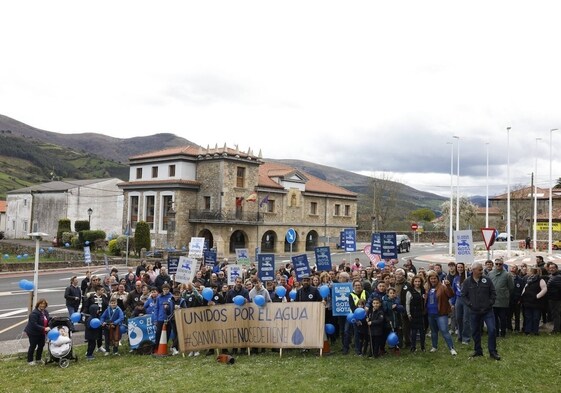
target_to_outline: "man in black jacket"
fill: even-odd
[[[70,281],[70,284],[65,290],[64,298],[66,299],[66,305],[68,312],[70,318],[74,312],[79,311],[82,295],[81,289],[78,285],[78,280],[76,276],[73,276]],[[74,326],[73,326],[71,331],[75,331]]]
[[[490,357],[496,360],[501,359],[497,351],[496,344],[496,336],[495,317],[493,311],[493,304],[495,303],[496,295],[495,289],[490,278],[483,276],[483,267],[481,263],[475,262],[471,266],[472,276],[465,280],[461,292],[464,301],[471,311],[471,318],[472,336],[474,343],[474,352],[469,358],[483,356],[481,344],[481,338],[483,323],[487,326],[488,340],[488,348]]]
[[[549,302],[549,309],[552,317],[553,323],[553,328],[552,333],[561,333],[561,275],[558,268],[557,264],[551,262],[547,262],[547,268],[550,274],[549,280],[547,282],[547,290]]]

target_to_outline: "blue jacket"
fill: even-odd
[[[150,296],[146,301],[144,304],[144,307],[146,314],[151,314],[155,316],[155,312],[156,308],[157,298],[155,298],[155,299]]]
[[[154,312],[155,317],[157,322],[162,322],[166,321],[170,318],[173,313],[173,308],[171,303],[173,296],[170,291],[167,295],[163,295],[163,293],[158,296],[156,300],[156,306]]]
[[[124,318],[124,314],[120,307],[116,306],[115,310],[110,307],[105,310],[102,314],[100,318],[100,322],[108,324],[119,325],[123,322]]]

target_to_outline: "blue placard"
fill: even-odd
[[[332,288],[332,316],[345,316],[350,312],[349,295],[352,291],[352,283],[333,283]]]
[[[258,254],[257,258],[258,262],[258,276],[260,280],[264,282],[267,281],[273,281],[275,278],[275,258],[274,254]]]
[[[382,247],[381,258],[384,259],[398,259],[396,232],[381,232],[380,235]]]
[[[381,246],[381,238],[380,233],[372,233],[371,242],[371,248],[370,253],[372,254],[376,254],[381,255],[382,251]]]
[[[302,255],[293,256],[291,259],[296,273],[296,277],[299,282],[302,278],[310,277],[311,274],[308,260],[306,254],[302,254]]]
[[[204,252],[203,250],[203,258],[204,264],[205,266],[213,268],[216,264],[217,260],[217,253],[214,251],[205,250]]]
[[[141,343],[147,341],[155,343],[156,327],[153,323],[154,323],[152,315],[147,315],[139,317],[128,319],[128,335],[129,339],[130,349],[137,349]]]
[[[167,266],[168,274],[176,274],[178,265],[179,263],[179,256],[168,256],[167,261]]]
[[[319,271],[327,271],[331,270],[332,266],[330,251],[330,246],[325,246],[323,247],[315,247],[316,269]]]
[[[346,253],[347,252],[356,252],[356,230],[352,228],[346,228],[348,229],[344,229],[344,233],[345,241],[344,245]]]
[[[296,233],[294,229],[293,228],[289,228],[287,231],[286,235],[285,237],[288,243],[293,244],[296,240]]]

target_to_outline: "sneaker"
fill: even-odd
[[[470,360],[472,358],[478,357],[482,357],[483,355],[483,354],[478,352],[474,352],[469,356]]]
[[[100,347],[96,350],[99,352],[104,352],[105,354],[106,351],[104,347]]]
[[[29,367],[30,366],[34,366],[38,364],[34,361],[30,361],[32,362],[28,362]]]
[[[106,351],[102,351],[104,352],[104,356],[109,356],[110,354],[110,353]]]
[[[501,359],[501,358],[497,352],[492,352],[494,353],[490,353],[490,358],[494,359],[495,360],[500,361]]]
[[[437,352],[437,348],[433,347],[430,349],[430,353],[434,353]]]
[[[192,357],[194,354],[194,353],[192,350],[190,353],[189,351],[188,357]]]
[[[115,353],[114,351],[113,356],[120,356],[120,353],[116,352]]]
[[[457,354],[457,352],[453,347],[450,351],[450,352],[452,356],[456,356]]]
[[[467,341],[462,341],[461,344],[464,345],[469,345],[469,342]]]
[[[176,348],[172,348],[171,352],[173,357],[174,356],[175,356],[179,354],[179,352]]]
[[[86,356],[86,360],[90,361],[94,360],[94,356]]]
[[[45,363],[46,362],[42,359],[38,360],[35,361],[36,365],[44,365]]]
[[[196,352],[192,355],[195,356],[195,357],[200,355],[200,352],[196,351],[198,352]]]

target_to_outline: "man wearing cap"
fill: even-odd
[[[297,292],[295,301],[322,301],[322,298],[320,294],[318,289],[310,285],[310,277],[302,278],[302,286]]]
[[[514,289],[514,282],[512,276],[505,271],[503,267],[503,259],[497,258],[494,263],[494,269],[487,275],[493,283],[496,293],[496,299],[493,308],[495,316],[495,322],[497,331],[500,332],[501,338],[506,336],[507,327],[511,324],[507,323],[508,308],[510,301],[510,296]]]

